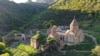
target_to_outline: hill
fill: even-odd
[[[48,9],[41,13],[37,18],[37,21],[36,19],[32,25],[38,23],[37,25],[33,25],[39,28],[52,24],[61,25],[69,25],[69,24],[75,15],[76,17],[76,18],[79,22],[83,21],[81,22],[85,22],[83,23],[79,23],[81,24],[79,25],[85,24],[86,21],[86,25],[87,24],[90,26],[94,24],[99,24],[100,20],[100,16],[99,18],[100,14],[100,2],[99,2],[96,0],[57,0],[57,1],[49,6]]]
[[[11,2],[7,0],[0,0],[0,29],[1,33],[6,32],[12,30],[17,30],[24,25],[28,23],[35,18],[31,18],[36,14],[39,13],[45,9],[47,8],[48,4],[36,3],[25,3],[17,4],[13,2]]]

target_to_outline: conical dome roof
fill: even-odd
[[[57,28],[56,24],[55,26],[54,24],[51,29],[51,31],[55,31]]]
[[[75,16],[70,25],[71,26],[79,26],[77,20],[76,21]]]

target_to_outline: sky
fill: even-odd
[[[15,2],[18,3],[24,3],[28,1],[26,0],[13,0]],[[34,2],[36,2],[36,0],[31,0]],[[11,1],[12,1],[12,0],[9,0]]]

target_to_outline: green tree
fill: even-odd
[[[0,53],[4,52],[5,48],[5,43],[1,42],[0,43]]]
[[[53,20],[48,20],[50,21],[45,21],[44,20],[43,25],[45,28],[49,28],[51,26],[49,25],[54,25],[55,23],[55,21]]]
[[[57,56],[60,55],[59,51],[58,51],[58,45],[56,41],[55,38],[50,37],[50,38],[47,38],[47,43],[46,43],[46,46],[47,48],[44,53],[48,53],[47,56]],[[59,54],[58,54],[59,53]],[[54,55],[55,54],[55,55]]]
[[[92,53],[98,56],[100,56],[100,46],[96,46],[93,50],[92,48]]]
[[[37,54],[37,50],[32,47],[28,45],[22,44],[20,44],[17,48],[28,53],[30,56],[33,56]],[[18,53],[19,53],[19,52],[18,51]]]
[[[10,56],[9,53],[3,53],[5,54],[1,54],[0,56]]]
[[[16,56],[28,56],[30,55],[26,52],[20,50],[18,51],[13,55]]]

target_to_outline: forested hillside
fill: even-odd
[[[43,28],[45,26],[47,26],[53,23],[53,24],[60,25],[69,25],[69,24],[75,15],[76,17],[76,19],[81,22],[82,21],[88,21],[87,24],[91,25],[95,24],[96,21],[97,23],[100,22],[100,2],[99,2],[96,0],[57,0],[57,1],[49,6],[47,10],[46,10],[38,16],[36,21],[33,22],[39,22],[39,24],[35,26],[40,27],[42,24]],[[84,24],[83,22],[82,24]]]
[[[48,6],[48,4],[36,3],[26,3],[16,4],[16,3],[5,0],[0,0],[0,22],[1,32],[12,30],[17,30],[28,29],[32,28],[30,29],[37,28],[45,28],[50,27],[48,26],[52,24],[61,25],[69,25],[69,24],[72,20],[74,16],[75,16],[79,23],[80,21],[81,23],[79,24],[83,27],[85,26],[83,25],[87,26],[91,26],[95,25],[93,24],[98,25],[100,21],[100,2],[97,2],[97,0],[57,0],[57,1],[53,3]],[[45,2],[50,0],[44,0]],[[40,2],[38,0],[36,1]],[[40,1],[44,2],[42,0]],[[51,0],[53,1],[55,0]]]
[[[14,30],[18,29],[19,31],[19,28],[31,21],[31,20],[35,18],[31,18],[34,17],[35,14],[39,13],[45,9],[46,9],[48,5],[47,4],[37,3],[25,3],[17,4],[13,2],[11,2],[7,0],[0,0],[0,32],[4,33],[2,32],[7,31]]]

